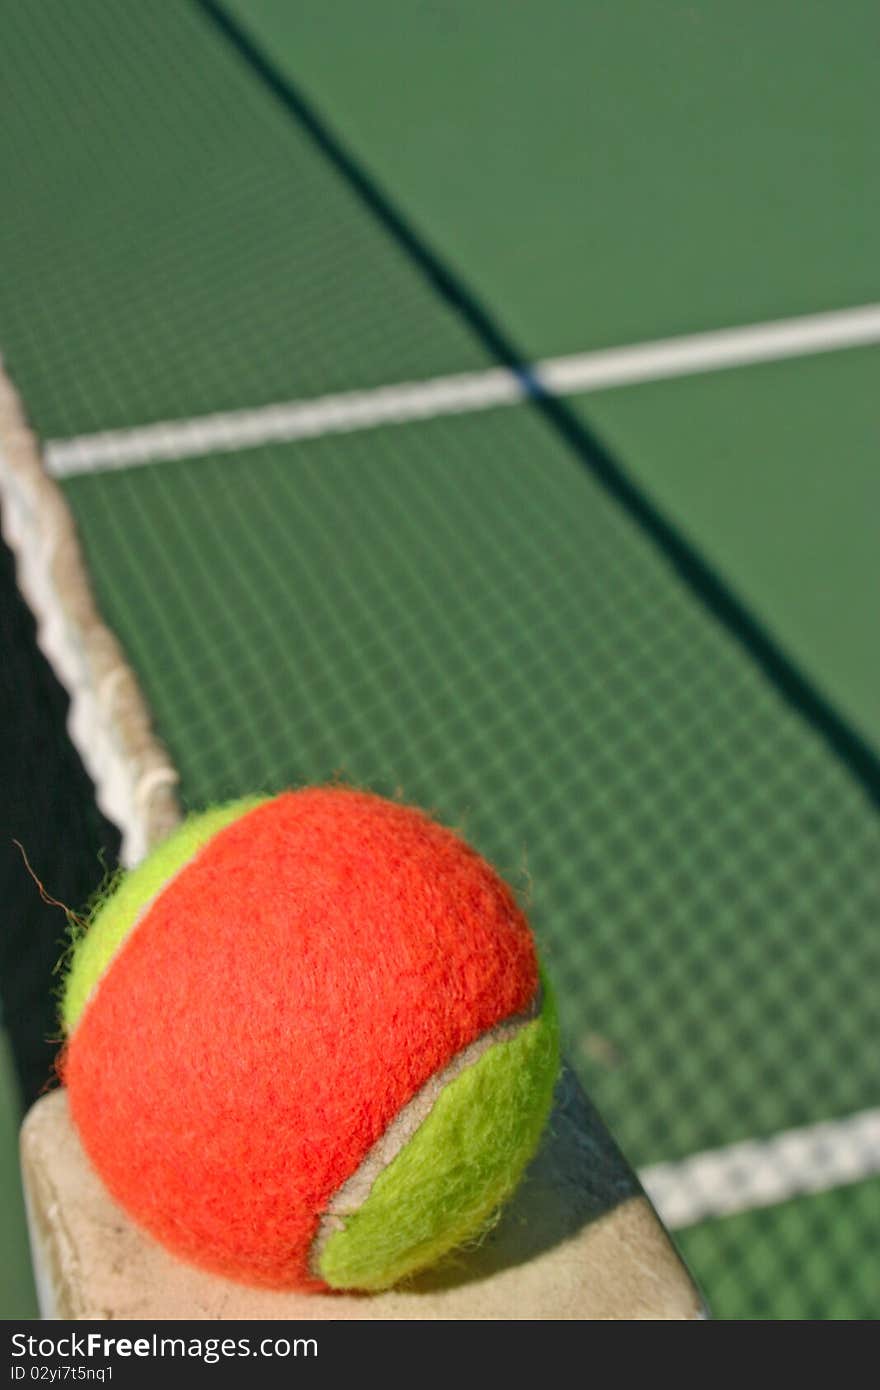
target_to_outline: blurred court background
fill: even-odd
[[[0,224],[0,353],[75,517],[102,611],[126,649],[178,770],[185,806],[337,774],[424,804],[464,830],[525,893],[561,997],[568,1050],[580,1075],[661,1206],[717,1317],[875,1317],[880,1307],[880,1084],[878,1080],[878,426],[880,183],[876,163],[878,10],[862,0],[668,4],[416,0],[126,4],[45,0],[5,13],[0,51],[4,209]],[[36,649],[33,623],[4,554],[2,1054],[0,1213],[12,1252],[0,1268],[0,1313],[23,1316],[34,1308],[14,1149],[20,1108],[51,1076],[51,992],[63,921],[38,902],[9,841],[22,839],[49,890],[82,902],[120,846],[63,731],[67,698]],[[828,314],[775,360],[712,368],[708,350],[659,378],[601,387],[591,353]],[[384,388],[440,379],[419,401],[376,408]],[[543,390],[540,362],[572,360],[569,388]],[[373,393],[358,406],[333,401],[309,421],[294,405],[351,392]]]

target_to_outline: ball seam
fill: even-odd
[[[543,1005],[543,989],[540,982],[527,1008],[498,1022],[460,1050],[438,1071],[432,1075],[397,1114],[380,1137],[370,1148],[356,1169],[331,1197],[310,1245],[308,1263],[310,1275],[321,1280],[320,1262],[326,1244],[368,1200],[375,1182],[414,1137],[431,1112],[442,1091],[497,1044],[510,1041],[541,1014]]]

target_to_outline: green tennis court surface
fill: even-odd
[[[4,1318],[32,1318],[38,1316],[35,1294],[30,1271],[28,1241],[18,1163],[18,1123],[20,1111],[20,1098],[12,1067],[6,1036],[0,1028],[0,1206],[4,1246],[4,1258],[0,1264],[0,1315]]]
[[[855,1155],[850,1178],[761,1207],[761,1164],[724,1179],[741,1189],[731,1215],[702,1219],[715,1201],[690,1158],[869,1112],[876,1107],[878,665],[873,630],[877,350],[868,348],[578,396],[563,413],[534,401],[243,448],[236,440],[142,465],[63,476],[105,615],[124,643],[179,770],[186,804],[338,774],[428,805],[467,833],[524,890],[560,996],[570,1056],[630,1157],[644,1171],[675,1161],[690,1205],[679,1239],[717,1316],[873,1316],[878,1309],[876,1154]],[[525,360],[865,303],[879,297],[869,250],[878,182],[867,178],[871,8],[739,7],[648,7],[550,6],[549,18],[497,6],[333,7],[239,4],[274,58],[488,309],[487,330],[380,209],[370,180],[340,166],[295,98],[287,104],[202,6],[180,0],[143,15],[51,0],[10,20],[0,68],[9,216],[1,229],[0,349],[36,428],[48,442],[496,367],[507,349],[490,324],[512,330]],[[624,471],[612,475],[582,424],[598,429]],[[637,506],[616,477],[636,480]]]
[[[684,378],[584,397],[579,403],[652,494],[699,544],[816,685],[877,747],[880,743],[880,660],[876,641],[878,580],[875,518],[880,512],[880,417],[877,406],[880,351],[870,348]]]

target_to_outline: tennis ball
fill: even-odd
[[[110,1192],[138,1223],[172,1251],[201,1266],[248,1283],[287,1288],[380,1290],[481,1233],[516,1184],[537,1145],[551,1102],[558,1065],[557,1022],[526,919],[506,884],[466,842],[416,809],[353,789],[321,787],[232,803],[188,820],[97,907],[74,952],[63,990],[62,1017],[67,1040],[60,1065],[81,1142]]]

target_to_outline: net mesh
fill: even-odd
[[[642,1167],[876,1106],[877,824],[864,781],[799,711],[599,479],[548,414],[529,401],[514,407],[70,479],[65,484],[105,615],[126,646],[178,768],[187,804],[336,775],[423,803],[463,830],[525,893],[558,990],[570,1057],[633,1161]],[[33,422],[47,439],[496,365],[496,357],[314,139],[199,7],[181,1],[108,13],[97,0],[46,0],[8,17],[0,67],[8,214],[0,226],[0,344]],[[760,1211],[697,1223],[680,1238],[715,1313],[805,1316],[877,1313],[876,1181]]]

